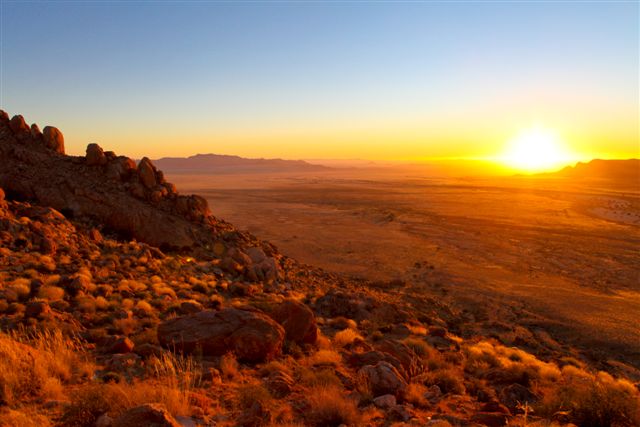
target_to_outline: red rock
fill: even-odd
[[[107,159],[102,148],[96,143],[92,143],[87,145],[86,152],[86,163],[91,166],[96,165],[104,165],[107,163]]]
[[[379,396],[389,394],[399,397],[406,391],[407,383],[397,370],[397,369],[387,362],[380,362],[373,366],[369,365],[364,367],[358,371],[358,374],[366,378],[371,387],[374,396]]]
[[[207,356],[220,356],[232,351],[241,360],[249,362],[258,362],[271,359],[280,353],[285,333],[281,326],[263,313],[229,308],[219,311],[203,311],[190,315],[168,320],[159,325],[157,333],[160,344],[167,348],[181,352],[191,353],[197,349]]]
[[[156,173],[155,168],[151,162],[147,157],[144,157],[139,163],[137,168],[140,179],[144,186],[149,189],[153,188],[157,183],[155,173]]]
[[[44,317],[51,313],[51,310],[48,304],[44,301],[34,301],[27,303],[25,310],[24,316],[28,318]]]
[[[14,115],[11,119],[10,124],[11,130],[17,135],[21,135],[30,134],[30,129],[28,125],[24,119],[22,115]]]
[[[37,140],[43,137],[43,135],[37,124],[36,125],[35,123],[31,125],[30,132],[32,138],[36,140]]]
[[[286,339],[301,344],[313,344],[317,341],[318,335],[318,330],[314,314],[309,307],[304,304],[294,300],[288,300],[281,304],[275,311],[272,316],[277,322],[283,326],[286,332]]]
[[[161,404],[146,404],[128,410],[114,420],[112,427],[139,427],[143,426],[150,427],[180,427],[180,425]]]
[[[132,352],[134,348],[134,343],[127,337],[118,337],[109,347],[107,351],[109,353],[120,354],[124,354]]]
[[[46,126],[43,130],[43,137],[45,145],[49,148],[61,154],[65,154],[64,141],[64,137],[61,131],[54,127],[50,126]]]

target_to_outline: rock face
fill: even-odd
[[[406,381],[405,381],[393,365],[383,361],[378,363],[374,366],[369,365],[362,368],[359,372],[360,375],[367,379],[375,396],[379,396],[388,394],[396,396],[401,396],[406,389],[407,385]]]
[[[204,356],[220,356],[232,351],[241,360],[249,362],[259,362],[271,359],[280,353],[284,339],[285,333],[282,327],[266,315],[259,312],[229,308],[221,311],[202,311],[195,314],[168,320],[158,326],[158,341],[165,347],[181,352],[191,353],[197,350],[202,352]]]
[[[97,143],[88,144],[86,157],[64,156],[64,137],[58,128],[47,125],[41,135],[37,126],[29,126],[22,116],[9,117],[5,112],[0,111],[0,184],[12,197],[31,200],[58,210],[68,217],[92,219],[127,238],[133,238],[163,249],[192,250],[201,258],[229,258],[247,248],[253,248],[252,253],[259,263],[244,255],[242,269],[232,271],[251,280],[278,277],[279,265],[273,257],[274,250],[247,233],[240,233],[229,224],[212,217],[206,200],[199,196],[178,194],[173,184],[166,182],[163,173],[155,168],[149,159],[143,158],[137,166],[134,160],[102,149]]]
[[[283,326],[286,332],[286,339],[301,344],[313,344],[317,341],[318,335],[318,331],[314,314],[306,305],[294,300],[289,300],[281,304],[272,316],[277,322]]]
[[[63,135],[60,130],[54,127],[50,126],[46,126],[43,130],[43,137],[45,145],[52,150],[61,154],[65,154],[64,141]]]
[[[153,427],[180,427],[180,425],[162,405],[158,404],[146,404],[128,410],[114,420],[112,427],[138,427],[142,426]]]

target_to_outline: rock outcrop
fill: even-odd
[[[318,338],[318,330],[314,314],[309,307],[295,300],[289,300],[281,304],[275,311],[272,316],[277,322],[283,326],[286,332],[286,339],[301,344],[314,344]]]
[[[68,217],[89,219],[103,225],[106,229],[166,250],[191,250],[201,258],[210,259],[217,258],[223,260],[222,266],[250,280],[275,280],[281,275],[274,248],[245,233],[240,233],[231,225],[212,216],[206,200],[196,195],[181,195],[148,158],[143,158],[138,164],[132,159],[102,149],[97,143],[88,144],[85,158],[64,155],[64,135],[56,128],[47,125],[41,134],[37,125],[29,126],[22,116],[17,115],[10,119],[5,111],[0,111],[0,184],[13,198],[30,200],[56,209]],[[242,251],[250,247],[254,260]]]
[[[271,359],[280,353],[284,339],[285,333],[281,326],[263,313],[230,308],[219,311],[202,311],[195,314],[168,320],[158,326],[158,341],[165,347],[179,352],[192,353],[200,350],[204,356],[220,356],[232,351],[241,360],[249,362],[259,362]]]

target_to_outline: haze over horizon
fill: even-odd
[[[412,3],[255,3],[39,2],[2,1],[0,105],[12,114],[24,114],[27,121],[58,126],[64,131],[68,153],[83,154],[87,143],[97,142],[107,149],[135,157],[187,156],[202,152],[285,159],[356,158],[383,161],[418,161],[435,158],[492,158],[504,152],[509,141],[524,133],[520,140],[532,140],[534,145],[550,140],[525,130],[538,127],[552,131],[564,147],[560,162],[597,158],[639,157],[638,2]],[[512,155],[515,161],[529,155],[525,148]],[[532,169],[551,165],[534,163]]]

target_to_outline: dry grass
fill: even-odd
[[[307,399],[309,406],[308,420],[312,425],[319,426],[339,426],[342,424],[349,426],[356,426],[360,424],[361,418],[356,403],[352,400],[344,396],[340,388],[332,386],[319,386],[309,390],[309,398]]]
[[[625,380],[615,379],[608,374],[603,372],[593,375],[574,367],[567,366],[563,371],[563,381],[556,386],[547,389],[543,400],[536,408],[537,414],[549,417],[559,411],[565,411],[570,414],[572,422],[583,427],[608,427],[612,426],[627,427],[640,425],[640,394],[633,384]]]
[[[47,417],[32,410],[22,408],[19,410],[6,409],[0,412],[0,426],[5,427],[49,427],[53,425]]]
[[[343,330],[336,333],[333,339],[333,343],[336,348],[341,348],[353,343],[356,340],[361,340],[363,339],[361,335],[357,333],[354,329],[349,328]]]
[[[12,336],[0,334],[0,397],[5,403],[10,405],[31,398],[52,398],[59,399],[64,397],[62,384],[93,374],[93,365],[89,363],[80,350],[79,343],[74,340],[63,336],[60,331],[54,332],[42,332],[33,337],[15,334]]]
[[[174,416],[182,415],[187,416],[191,415],[191,408],[190,397],[194,389],[200,385],[201,373],[192,359],[167,353],[163,353],[160,357],[152,357],[149,361],[149,378],[144,381],[136,381],[129,383],[90,384],[80,388],[73,395],[72,403],[66,410],[62,421],[65,426],[76,427],[93,426],[97,418],[102,414],[106,413],[115,418],[125,410],[148,403],[161,403]]]
[[[466,358],[465,371],[479,377],[484,377],[487,373],[491,372],[504,383],[512,383],[516,382],[527,386],[534,381],[540,383],[551,383],[557,381],[561,375],[560,369],[554,364],[541,361],[531,354],[516,348],[511,348],[485,341],[465,347]]]
[[[236,357],[233,353],[227,353],[221,357],[219,367],[223,377],[228,380],[232,380],[240,376],[239,364]]]
[[[330,350],[320,350],[312,355],[307,359],[307,364],[311,366],[331,366],[335,367],[340,365],[342,361],[342,358],[340,354],[334,351]]]

